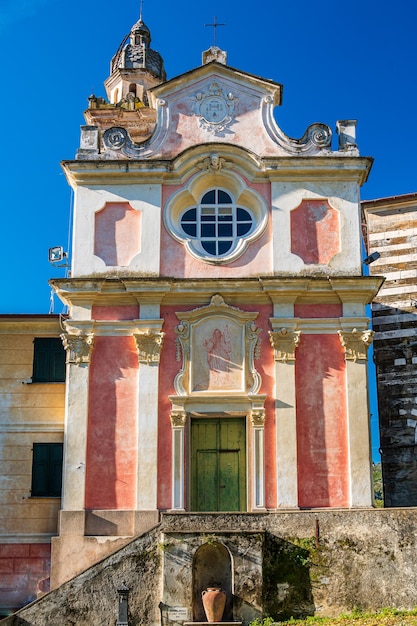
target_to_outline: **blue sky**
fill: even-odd
[[[290,136],[301,137],[309,124],[322,121],[335,129],[336,119],[358,119],[358,143],[362,154],[376,159],[369,180],[362,189],[362,198],[368,199],[417,191],[415,133],[417,39],[415,32],[417,5],[414,0],[381,1],[373,0],[263,0],[262,4],[241,0],[214,0],[210,3],[160,0],[144,0],[144,19],[152,32],[152,47],[162,54],[169,79],[201,64],[201,51],[213,44],[213,30],[204,26],[216,17],[227,25],[218,29],[218,45],[227,50],[229,65],[284,84],[283,106],[276,111],[277,124]],[[0,313],[44,313],[50,310],[50,291],[47,278],[62,276],[65,270],[50,266],[47,259],[48,248],[58,244],[67,248],[71,194],[59,164],[61,160],[73,159],[79,143],[79,130],[89,94],[104,95],[103,81],[109,75],[109,61],[139,15],[139,0],[87,2],[79,0],[64,3],[58,0],[2,0],[0,19],[0,57],[3,62],[0,109],[3,130],[0,154],[1,168],[1,204],[3,223],[0,257],[1,284]],[[61,305],[56,302],[54,312],[61,312]]]

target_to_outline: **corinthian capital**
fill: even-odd
[[[165,333],[148,330],[149,331],[134,334],[134,336],[138,352],[138,357],[139,363],[144,363],[148,364],[153,363],[159,363],[160,359],[160,354],[162,349]]]
[[[286,328],[282,328],[278,331],[269,331],[270,342],[274,350],[274,360],[283,362],[295,361],[295,348],[299,345],[301,331],[291,331]]]
[[[94,333],[73,335],[73,334],[64,333],[60,335],[66,352],[66,362],[81,365],[79,364],[89,363],[94,341]]]
[[[351,331],[338,331],[341,343],[345,351],[345,359],[354,361],[367,359],[367,351],[373,340],[374,331],[371,330],[359,331],[355,328]]]
[[[264,409],[263,408],[259,408],[257,409],[253,409],[251,412],[251,421],[253,426],[256,427],[263,427],[265,423],[266,418],[266,414]]]

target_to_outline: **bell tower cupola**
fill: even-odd
[[[151,39],[151,31],[142,19],[142,7],[139,19],[132,27],[129,34],[125,37],[111,61],[109,78],[104,83],[109,101],[113,104],[117,104],[128,97],[130,100],[138,99],[141,104],[147,105],[147,90],[165,81],[166,77],[163,60],[160,54],[150,47]]]
[[[127,131],[134,142],[139,144],[149,139],[155,130],[156,122],[156,113],[155,104],[150,96],[150,90],[166,81],[163,59],[158,52],[150,48],[151,38],[150,30],[143,20],[141,6],[140,17],[121,43],[110,64],[110,75],[104,83],[107,99],[92,94],[88,99],[89,106],[84,115],[87,126],[83,127],[80,148],[77,152],[77,158],[85,159],[94,158],[104,150],[103,135],[110,127],[122,127]]]

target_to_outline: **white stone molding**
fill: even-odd
[[[356,361],[352,359],[346,359],[347,400],[347,421],[348,445],[350,480],[350,507],[373,507],[373,502],[371,464],[371,455],[368,400],[368,383],[367,362],[363,359]]]
[[[94,342],[94,333],[82,334],[76,334],[62,333],[61,337],[66,353],[66,360],[67,364],[77,364],[75,365],[87,364],[90,362],[90,358]]]
[[[260,334],[263,330],[256,327],[255,321],[248,321],[246,324],[246,335],[245,333],[246,341],[247,367],[249,378],[248,384],[250,384],[250,380],[254,381],[248,389],[248,394],[256,394],[260,390],[262,382],[261,376],[255,367],[254,360],[260,358],[260,351],[261,343]]]
[[[277,509],[291,509],[298,508],[298,483],[297,450],[295,361],[295,350],[300,340],[301,331],[295,330],[299,320],[290,317],[286,318],[270,318],[273,330],[270,334],[271,345],[274,349],[275,363],[275,401],[277,478]]]
[[[274,357],[275,361],[280,361],[285,363],[289,361],[295,361],[295,349],[299,344],[301,331],[292,331],[285,327],[284,327],[277,331],[269,331],[270,343],[274,350]]]
[[[258,427],[254,425],[253,432],[253,497],[253,510],[265,509],[265,453],[264,448],[265,432],[263,427]]]
[[[159,363],[162,348],[165,335],[163,332],[155,332],[151,330],[144,331],[146,332],[136,333],[133,335],[137,346],[139,363],[146,364]]]
[[[92,320],[75,322],[72,320],[64,322],[65,333],[60,336],[67,351],[67,367],[65,409],[64,450],[62,505],[62,510],[83,510],[85,505],[85,489],[87,426],[89,387],[89,362],[94,343],[94,332]]]
[[[260,334],[261,330],[256,327],[255,323],[258,313],[245,312],[235,307],[227,305],[220,294],[212,296],[210,304],[187,312],[176,313],[180,323],[176,328],[177,340],[177,360],[180,360],[182,353],[182,366],[174,381],[174,387],[178,396],[189,396],[195,393],[205,392],[215,395],[227,393],[238,394],[257,394],[261,385],[261,378],[254,365],[254,359],[259,358]],[[224,355],[214,354],[215,348],[212,344],[217,341],[223,343]],[[197,377],[205,366],[208,379],[202,382]],[[217,369],[210,364],[210,354],[214,355],[212,359],[217,361]],[[225,356],[227,350],[229,356]],[[197,367],[198,362],[201,367]]]
[[[341,343],[345,351],[345,357],[346,361],[367,360],[367,351],[373,340],[374,331],[368,329],[364,331],[353,327],[353,331],[338,331]]]
[[[187,415],[184,409],[180,406],[174,405],[170,415],[172,430],[172,510],[181,511],[185,511],[184,492],[185,481],[184,466],[185,428],[187,421]]]
[[[8,423],[0,422],[0,433],[64,433],[64,424],[62,420],[55,422],[34,422]]]
[[[133,334],[138,351],[139,369],[138,374],[137,413],[138,417],[137,426],[137,481],[136,510],[157,510],[157,491],[158,487],[157,478],[158,456],[158,405],[159,381],[159,360],[165,334],[161,331],[163,319],[148,319],[149,314],[160,315],[159,304],[149,302],[147,306],[140,308],[141,320],[135,320],[136,328]]]

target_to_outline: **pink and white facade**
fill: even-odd
[[[62,506],[58,536],[52,543],[52,586],[56,586],[157,522],[160,511],[206,511],[195,494],[196,480],[211,480],[209,464],[196,479],[195,424],[210,419],[242,424],[240,495],[234,510],[246,511],[372,507],[366,353],[372,337],[365,308],[379,290],[380,278],[362,276],[359,191],[369,172],[372,160],[359,156],[355,141],[355,122],[338,122],[338,148],[331,150],[331,129],[318,123],[310,127],[300,141],[287,137],[275,123],[273,108],[281,102],[281,85],[226,66],[225,54],[214,47],[204,54],[202,66],[167,82],[159,58],[143,55],[134,63],[135,46],[150,53],[150,33],[141,20],[132,29],[131,42],[124,53],[112,61],[112,72],[106,83],[110,103],[91,97],[77,159],[62,164],[75,196],[72,278],[51,281],[58,295],[70,308],[63,339],[67,352],[67,375]],[[219,489],[228,489],[227,471],[234,472],[231,460]]]

